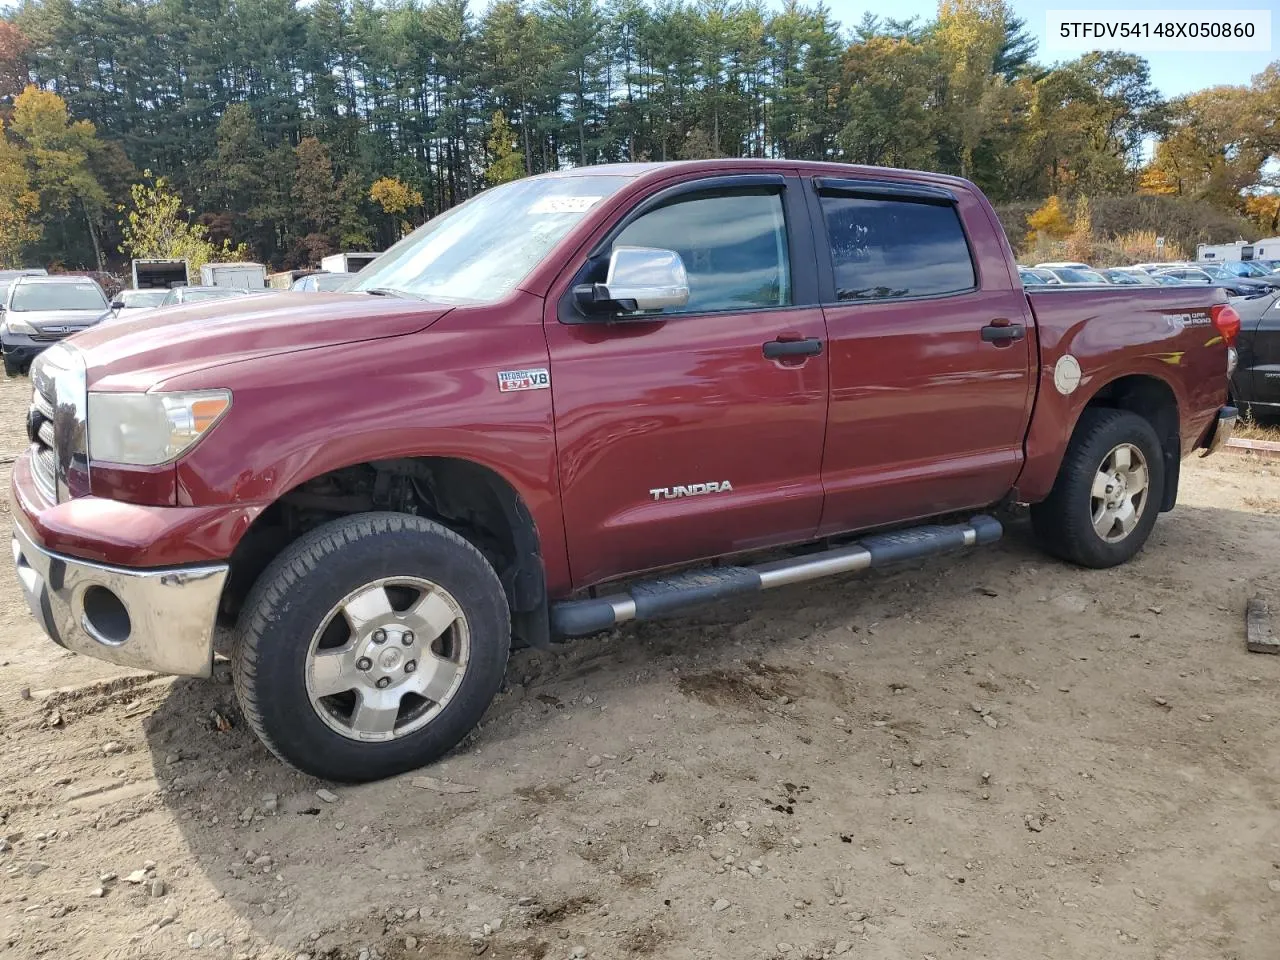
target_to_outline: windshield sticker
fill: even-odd
[[[551,214],[584,213],[601,200],[603,196],[546,196],[538,199],[529,209],[529,214]]]
[[[500,392],[504,393],[529,390],[549,389],[550,385],[549,371],[545,368],[534,368],[521,370],[499,371],[497,375]]]

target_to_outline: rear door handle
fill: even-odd
[[[1025,325],[1004,321],[994,321],[981,329],[982,341],[992,343],[1007,343],[1024,339],[1026,332]]]
[[[762,344],[762,351],[765,358],[773,359],[797,358],[820,355],[822,348],[822,340],[818,338],[803,338],[805,339],[785,340],[778,339]]]

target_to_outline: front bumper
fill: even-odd
[[[1203,445],[1204,449],[1201,456],[1208,456],[1221,450],[1232,436],[1238,416],[1237,408],[1233,406],[1223,406],[1220,410],[1216,421],[1210,426],[1208,434]]]
[[[29,336],[13,334],[7,331],[0,340],[0,352],[13,363],[25,366],[46,349],[58,341],[36,341]]]
[[[162,569],[133,569],[109,566],[51,553],[38,546],[21,527],[15,524],[12,545],[17,575],[31,611],[47,634],[65,649],[123,666],[167,674],[208,677],[211,671],[215,617],[229,566],[222,564]]]

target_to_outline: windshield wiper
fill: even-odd
[[[377,296],[397,298],[402,299],[423,300],[426,299],[413,293],[395,288],[383,287],[376,287],[359,291],[372,295]]]

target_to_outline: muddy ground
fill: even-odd
[[[244,728],[223,668],[213,682],[148,678],[67,654],[41,637],[8,573],[0,582],[0,954],[26,957],[623,958],[1098,958],[1275,960],[1280,928],[1280,658],[1245,653],[1243,609],[1254,592],[1280,598],[1280,466],[1226,455],[1187,465],[1179,510],[1162,518],[1144,555],[1112,572],[1082,572],[1042,557],[1019,525],[996,547],[883,575],[843,578],[512,659],[507,688],[461,751],[428,771],[434,790],[408,777],[356,788],[322,784],[281,767]],[[0,383],[0,455],[19,452],[27,381]]]

